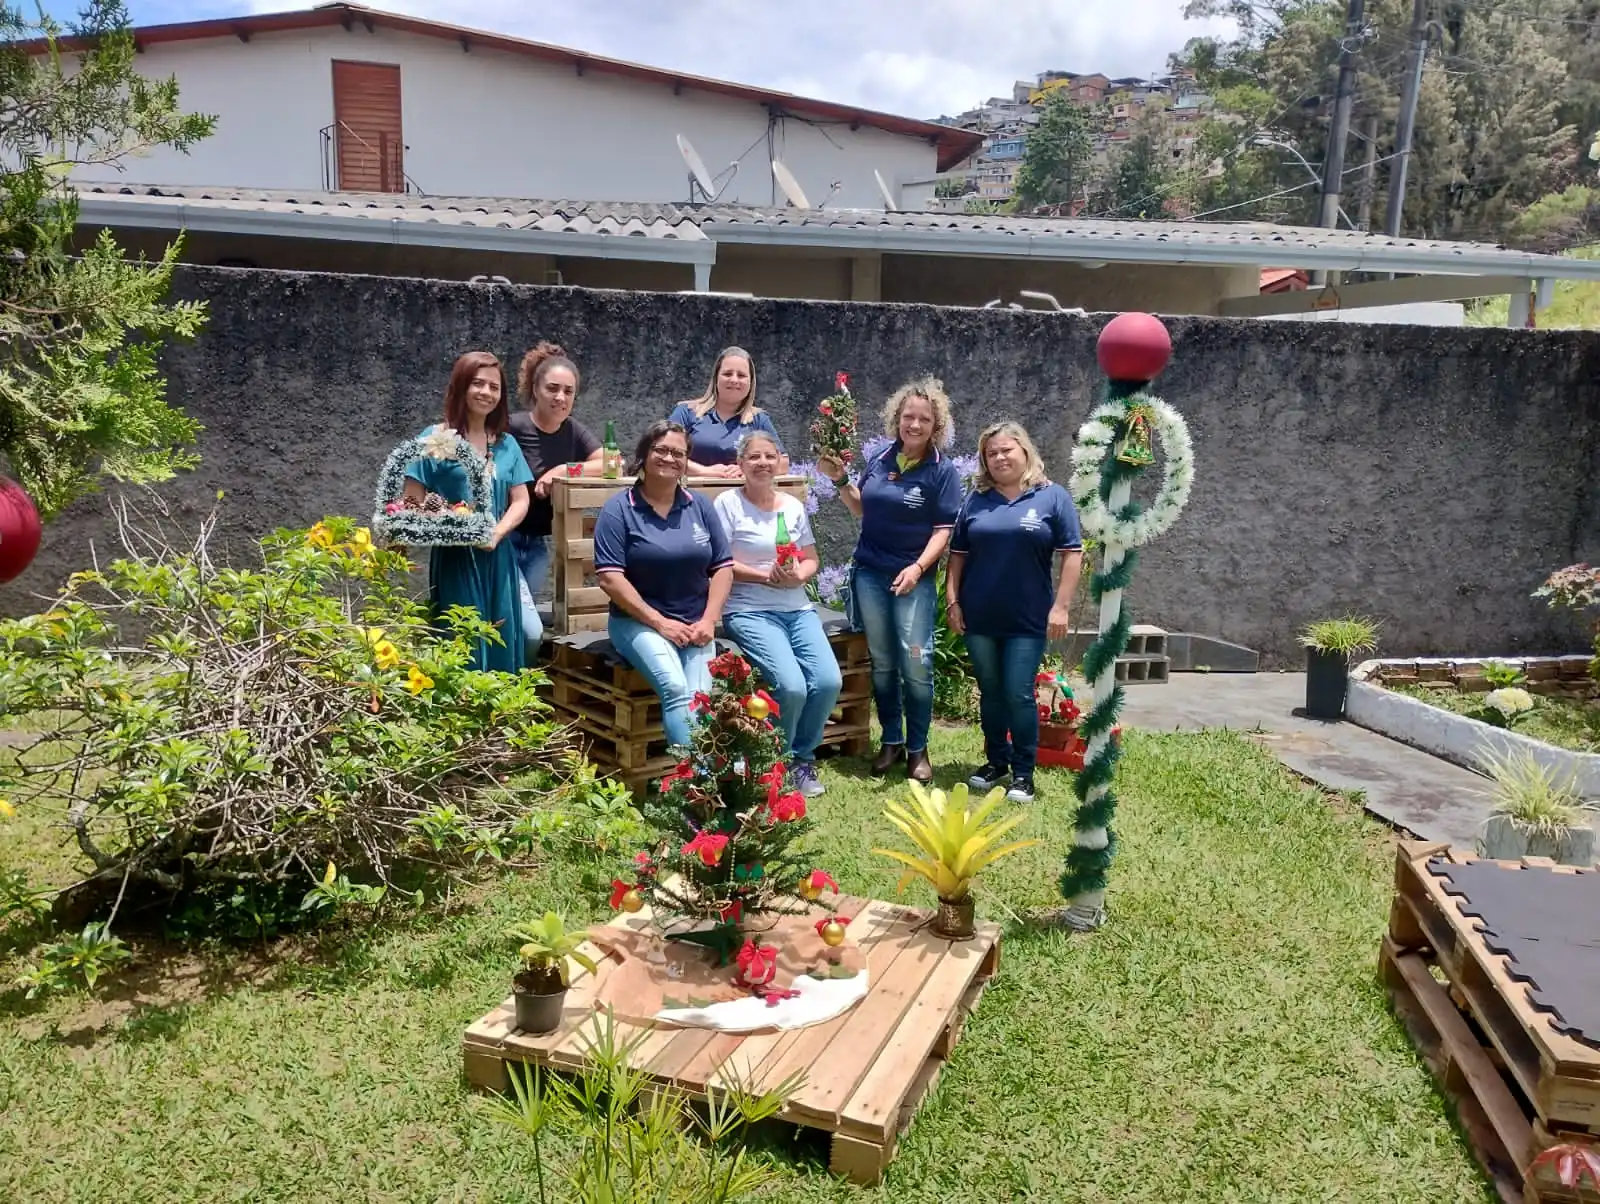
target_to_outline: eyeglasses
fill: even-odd
[[[686,462],[688,458],[687,453],[658,445],[650,449],[650,454],[658,458],[675,462]]]

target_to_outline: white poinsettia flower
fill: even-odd
[[[1531,710],[1534,705],[1531,695],[1524,689],[1512,687],[1493,690],[1485,698],[1485,705],[1494,709],[1507,717]]]
[[[453,460],[457,458],[458,437],[454,431],[438,426],[422,439],[422,450],[428,458],[438,460]]]

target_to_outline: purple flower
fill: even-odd
[[[819,600],[828,605],[837,605],[841,600],[841,591],[848,578],[850,567],[848,562],[843,565],[831,566],[821,569],[814,578]]]
[[[959,455],[952,457],[951,462],[958,474],[964,489],[970,489],[980,467],[977,455]]]
[[[804,507],[807,515],[815,515],[818,511],[821,503],[836,498],[838,491],[835,483],[821,473],[814,462],[798,462],[791,465],[792,472],[806,477],[808,486]]]
[[[864,464],[875,459],[886,451],[894,441],[885,435],[877,435],[865,442],[862,447],[861,458]]]

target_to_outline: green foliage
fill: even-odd
[[[205,320],[199,303],[163,304],[179,249],[175,243],[157,263],[125,261],[108,231],[73,258],[77,203],[67,177],[77,167],[116,164],[149,148],[163,146],[185,150],[211,133],[214,118],[179,113],[176,80],[147,80],[135,70],[135,46],[121,0],[89,0],[71,32],[81,39],[68,57],[57,42],[63,30],[46,15],[30,19],[9,4],[0,5],[0,151],[0,396],[0,452],[47,519],[95,486],[102,475],[133,482],[160,481],[196,462],[184,449],[200,430],[195,422],[167,406],[156,357],[168,338],[192,336]],[[48,51],[30,55],[22,43],[41,38]]]
[[[569,963],[575,963],[592,973],[598,973],[597,965],[591,957],[579,948],[586,938],[584,931],[569,931],[558,913],[548,910],[543,916],[508,930],[507,935],[519,945],[519,955],[526,970],[533,971],[549,971],[558,975],[563,986],[570,982]]]
[[[546,1074],[533,1067],[509,1066],[511,1092],[486,1104],[490,1120],[528,1138],[532,1149],[534,1198],[541,1204],[554,1200],[588,1204],[719,1204],[744,1199],[776,1179],[776,1174],[750,1159],[745,1141],[751,1128],[778,1115],[784,1100],[804,1083],[802,1071],[760,1096],[736,1083],[709,1096],[704,1116],[690,1111],[681,1092],[658,1089],[643,1070],[633,1069],[634,1054],[651,1032],[646,1027],[625,1042],[619,1039],[610,1013],[595,1018],[587,1044],[585,1070],[574,1078]],[[547,1166],[544,1138],[547,1128],[576,1134],[578,1149],[564,1167]]]
[[[0,787],[19,805],[56,812],[100,878],[186,896],[200,889],[229,900],[226,911],[275,928],[288,912],[280,893],[292,887],[311,918],[353,903],[374,907],[399,873],[452,872],[489,856],[498,862],[528,849],[521,828],[535,801],[563,797],[566,744],[537,691],[544,678],[531,670],[515,676],[472,669],[472,650],[491,630],[473,611],[453,610],[433,626],[425,609],[408,595],[404,554],[374,547],[366,530],[347,518],[330,518],[309,530],[281,530],[263,541],[258,567],[218,565],[209,549],[214,515],[189,547],[177,551],[159,532],[142,530],[120,509],[124,546],[145,550],[73,577],[49,612],[0,624],[0,714],[37,734],[0,772]],[[349,868],[350,880],[323,873],[328,863]]]
[[[975,720],[979,711],[975,677],[963,637],[950,626],[944,604],[948,561],[941,560],[936,571],[936,600],[933,674],[934,678],[934,714],[939,718],[959,722]]]
[[[51,892],[38,889],[32,886],[25,872],[19,869],[0,870],[0,924],[20,918],[23,924],[36,923],[46,918],[50,911],[49,897]]]
[[[1486,749],[1477,754],[1481,769],[1492,781],[1491,797],[1493,813],[1507,817],[1519,828],[1538,836],[1559,838],[1569,830],[1586,824],[1593,808],[1583,802],[1572,773],[1559,775],[1542,764],[1527,750],[1514,750],[1502,758]]]
[[[1015,180],[1015,201],[1018,211],[1025,212],[1046,205],[1069,205],[1083,199],[1089,183],[1097,116],[1086,107],[1074,104],[1064,93],[1057,91],[1047,101],[1037,126],[1029,133],[1025,144],[1023,161]]]
[[[1303,646],[1322,652],[1340,653],[1348,656],[1375,648],[1379,625],[1368,619],[1356,616],[1315,621],[1307,625],[1298,639]]]
[[[128,961],[132,955],[125,943],[111,932],[106,922],[91,922],[78,934],[44,948],[38,963],[27,967],[15,983],[24,991],[24,998],[31,1000],[42,994],[68,989],[79,984],[91,990],[103,974]]]
[[[322,878],[304,895],[300,904],[300,911],[332,915],[341,914],[352,908],[373,909],[382,903],[387,891],[387,887],[380,885],[352,883],[346,874],[339,873],[334,863],[330,861]]]
[[[1107,173],[1092,196],[1090,207],[1095,213],[1131,220],[1159,220],[1166,216],[1166,204],[1182,182],[1182,173],[1174,156],[1172,143],[1162,113],[1152,109],[1144,112],[1134,123],[1131,137],[1113,152]]]
[[[1488,684],[1495,689],[1522,685],[1525,681],[1525,673],[1515,666],[1495,661],[1488,661],[1483,666],[1483,675]]]

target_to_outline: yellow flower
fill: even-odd
[[[356,530],[350,542],[350,549],[359,556],[365,556],[374,552],[375,548],[372,542],[370,528],[362,527]]]
[[[331,885],[335,882],[337,872],[335,863],[329,859],[322,881],[324,885]]]
[[[390,669],[395,667],[399,664],[401,659],[398,651],[391,641],[385,640],[378,640],[373,647],[377,665],[381,669]]]
[[[331,549],[335,542],[333,533],[323,522],[319,521],[307,532],[307,543],[313,546],[324,549]]]
[[[409,668],[406,687],[415,696],[423,691],[432,688],[434,684],[433,680],[424,673],[417,665],[413,664]]]
[[[12,803],[4,799],[0,799],[0,818],[13,818],[16,814],[16,809]]]

